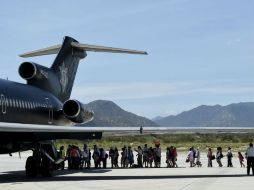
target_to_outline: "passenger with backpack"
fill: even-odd
[[[231,151],[231,149],[232,148],[228,147],[227,159],[228,163],[227,161],[227,167],[233,167],[232,161],[233,155]]]
[[[222,157],[223,159],[222,148],[221,147],[217,147],[216,157],[216,161],[217,161],[219,167],[222,167],[223,166],[221,162]]]
[[[209,147],[207,155],[208,161],[208,167],[213,167],[212,162],[212,161],[214,157],[211,147],[210,149]]]

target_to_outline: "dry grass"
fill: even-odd
[[[226,133],[218,134],[202,134],[196,133],[194,134],[175,134],[169,135],[171,134],[155,135],[142,135],[120,136],[105,136],[100,140],[85,141],[69,140],[62,140],[57,141],[57,144],[66,146],[69,144],[74,144],[82,147],[84,143],[88,143],[91,148],[95,144],[106,149],[110,147],[118,147],[119,149],[125,145],[130,145],[135,148],[140,145],[148,144],[149,148],[150,146],[154,147],[154,141],[159,139],[161,144],[162,149],[167,149],[165,148],[171,145],[177,147],[178,151],[184,151],[188,150],[190,146],[200,147],[201,150],[205,150],[209,147],[214,148],[220,146],[225,149],[230,146],[234,151],[245,151],[249,143],[254,141],[254,133],[246,134],[248,133],[230,134],[224,134]]]

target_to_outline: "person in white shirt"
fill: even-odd
[[[187,158],[188,158],[190,163],[190,167],[194,167],[195,165],[194,161],[195,163],[195,161],[193,148],[190,148],[188,153]]]
[[[246,152],[247,160],[247,175],[250,175],[250,167],[252,167],[252,173],[254,176],[254,150],[253,145],[254,144],[250,143],[248,148]]]
[[[197,157],[196,162],[197,167],[202,167],[201,161],[200,160],[200,156],[201,158],[199,147],[198,147],[196,151],[196,159]]]

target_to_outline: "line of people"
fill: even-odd
[[[213,152],[211,148],[208,149],[207,157],[208,159],[208,167],[213,167],[213,160],[217,160],[215,161],[218,163],[218,167],[223,167],[221,160],[224,156],[222,151],[222,147],[217,147],[216,154],[213,154]],[[232,147],[228,147],[227,154],[226,153],[227,161],[227,167],[233,167],[232,158],[233,158],[233,154],[231,148]],[[244,158],[241,152],[238,152],[238,156],[241,166],[241,167],[245,167],[244,162]]]
[[[147,167],[145,168],[151,167],[160,167],[161,165],[161,150],[160,145],[156,145],[153,149],[153,147],[149,147],[149,149],[146,143],[143,148],[140,146],[136,149],[133,150],[136,152],[137,160],[137,164],[134,164],[134,154],[132,149],[131,146],[125,146],[122,148],[121,157],[121,167],[125,168],[128,167],[133,167],[138,168]]]
[[[247,175],[250,175],[250,170],[252,167],[252,173],[254,176],[254,150],[253,143],[250,143],[245,153],[245,157],[243,155],[240,151],[238,151],[237,156],[239,160],[240,166],[241,167],[245,167],[244,160],[244,158],[248,159],[247,160]],[[222,147],[217,147],[216,154],[213,153],[212,148],[208,148],[207,156],[208,160],[208,167],[213,167],[213,160],[216,160],[218,164],[218,167],[223,167],[221,160],[224,156],[222,151]],[[186,160],[186,162],[190,162],[190,167],[194,167],[196,166],[201,167],[202,165],[200,161],[200,153],[199,148],[195,149],[194,147],[191,147],[188,153]],[[233,160],[233,154],[231,148],[229,146],[226,154],[227,162],[227,167],[233,167],[232,158]],[[196,163],[195,161],[196,158]]]
[[[254,150],[253,143],[250,143],[245,153],[245,157],[247,160],[247,175],[250,175],[250,168],[252,168],[252,173],[254,176]],[[214,156],[211,148],[208,149],[207,158],[208,156],[208,167],[212,167],[212,160],[216,159],[217,162],[219,167],[221,167],[223,166],[221,162],[221,160],[224,156],[222,152],[222,148],[221,147],[217,147],[216,156],[215,155]],[[233,167],[232,161],[233,155],[233,154],[230,147],[228,147],[228,150],[226,155],[227,159],[227,167]],[[244,161],[244,157],[240,151],[239,151],[237,156],[241,167],[245,167]]]
[[[195,149],[194,147],[191,147],[187,155],[186,162],[189,163],[190,163],[190,167],[196,167],[194,166],[201,167],[202,165],[202,164],[200,160],[201,155],[200,152],[199,147]],[[217,164],[218,162],[218,167],[223,167],[221,160],[224,156],[222,151],[222,147],[217,147],[216,153],[214,154],[212,150],[212,148],[208,148],[207,156],[208,162],[207,167],[213,167],[213,160],[216,160]],[[232,161],[233,155],[231,148],[232,147],[228,147],[227,154],[226,153],[227,161],[227,167],[233,167]],[[241,152],[238,152],[238,157],[240,164],[241,167],[245,167],[244,161],[244,157]],[[247,155],[246,153],[246,157],[247,159]]]
[[[111,168],[119,168],[118,160],[120,155],[120,165],[123,168],[133,167],[136,168],[149,167],[153,167],[157,168],[161,167],[161,151],[160,144],[155,144],[155,147],[148,147],[146,143],[143,147],[140,146],[136,149],[132,150],[132,146],[124,146],[121,150],[120,154],[117,147],[112,147],[107,151],[102,148],[98,148],[96,144],[93,147],[93,154],[87,144],[84,144],[82,150],[77,146],[73,145],[69,145],[65,153],[64,147],[61,145],[59,152],[59,158],[68,161],[68,169],[76,169],[91,168],[91,161],[93,158],[94,164],[94,168],[107,168],[107,159],[111,160]],[[240,151],[237,156],[239,160],[241,167],[245,167],[244,160],[246,157],[247,161],[247,174],[250,175],[250,167],[254,173],[254,150],[253,145],[254,144],[250,143],[248,148],[244,157]],[[190,167],[202,167],[201,158],[201,153],[199,148],[191,147],[189,150],[186,160],[186,162],[190,164]],[[213,167],[213,162],[215,159],[218,164],[218,167],[223,167],[221,160],[224,158],[222,147],[217,147],[216,152],[214,154],[212,148],[208,148],[207,155],[208,164],[206,165],[209,167]],[[166,149],[166,161],[167,167],[178,167],[177,163],[177,151],[175,146],[171,146]],[[232,158],[233,160],[233,155],[232,151],[229,146],[226,154],[227,160],[227,167],[233,167]],[[64,170],[64,160],[59,167]],[[136,164],[134,163],[135,153],[137,158]]]
[[[111,147],[108,151],[108,154],[103,148],[99,148],[95,144],[93,148],[93,154],[87,144],[84,144],[82,151],[78,146],[73,145],[69,145],[66,151],[66,154],[63,146],[60,147],[59,154],[59,158],[64,159],[62,160],[67,160],[68,164],[68,169],[80,169],[87,168],[87,169],[91,167],[91,158],[94,162],[94,168],[107,168],[107,159],[111,160],[111,168],[119,168],[118,162],[119,156],[121,156],[120,161],[120,165],[122,168],[135,167],[135,168],[142,167],[161,167],[161,149],[159,144],[154,147],[148,147],[146,143],[143,148],[139,145],[137,149],[132,150],[132,146],[124,146],[120,154],[116,146],[115,148]],[[166,160],[168,167],[176,167],[177,153],[175,147],[171,146],[171,147],[167,148]],[[134,153],[136,153],[137,160],[137,164],[134,163]],[[63,161],[61,168],[64,169],[64,163]]]

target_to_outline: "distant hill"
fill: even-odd
[[[254,102],[246,102],[244,103],[240,103],[232,104],[225,106],[216,105],[214,106],[208,106],[204,105],[200,106],[188,111],[183,112],[175,116],[169,116],[161,118],[154,120],[159,126],[172,126],[179,127],[177,126],[192,127],[254,127]]]
[[[87,108],[94,111],[94,120],[84,125],[84,126],[88,126],[115,127],[138,127],[142,125],[143,126],[159,126],[152,121],[144,117],[136,115],[130,112],[125,111],[113,102],[111,101],[101,100],[97,100],[86,104]]]

